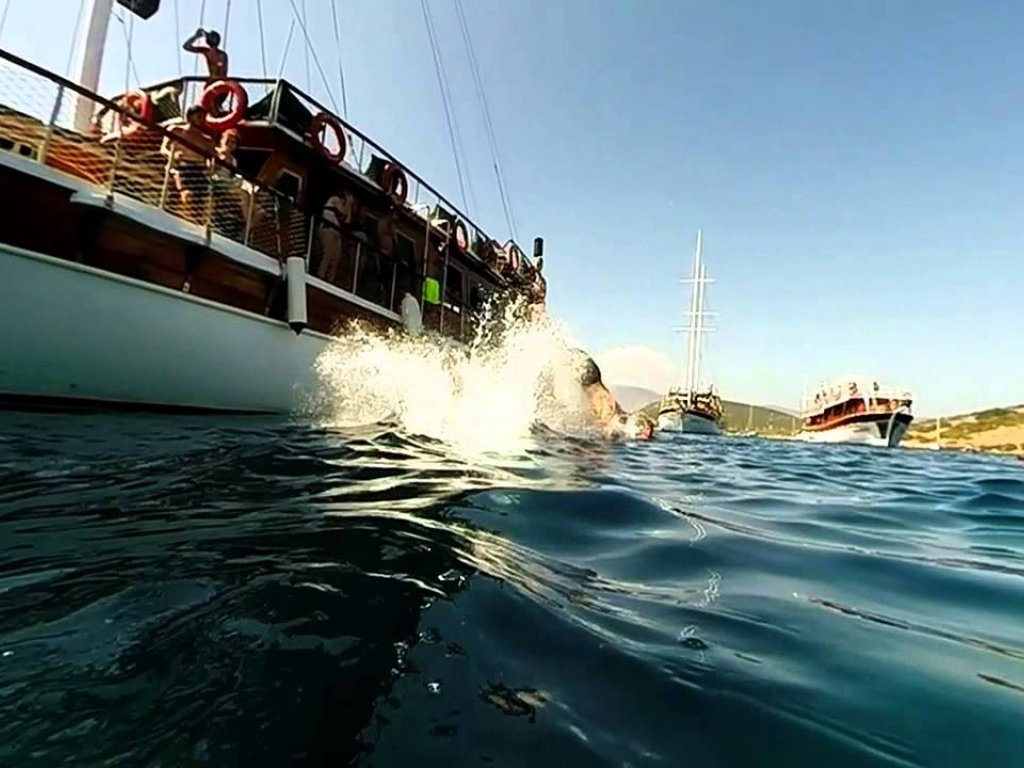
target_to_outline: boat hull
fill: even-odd
[[[314,395],[317,381],[314,363],[330,342],[329,336],[307,331],[297,335],[286,324],[138,280],[0,244],[0,400],[15,405],[65,406],[75,404],[260,413],[287,412],[302,408]]]
[[[688,412],[682,414],[676,413],[659,415],[658,422],[658,427],[660,431],[716,435],[721,433],[719,425],[712,419],[702,415]]]
[[[797,435],[795,439],[817,443],[843,443],[865,445],[877,447],[898,447],[912,420],[908,413],[899,413],[894,417],[890,415],[881,418],[865,419],[835,426],[829,429],[817,431],[804,430]]]

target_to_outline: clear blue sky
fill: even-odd
[[[920,413],[952,412],[1024,400],[1024,5],[1012,2],[882,2],[634,0],[463,0],[488,94],[521,241],[545,235],[552,310],[593,350],[640,342],[678,356],[682,340],[669,329],[681,320],[684,287],[675,282],[689,266],[695,229],[704,227],[706,259],[713,278],[708,307],[720,313],[708,358],[722,392],[738,399],[793,405],[805,382],[853,370],[914,388]],[[420,5],[417,0],[339,1],[350,119],[458,200],[457,183]],[[507,234],[452,0],[430,0],[468,158],[477,218],[495,237]],[[63,72],[75,24],[78,0],[13,0],[0,45]],[[150,82],[178,74],[173,0],[164,0],[160,16],[134,25],[134,53],[140,78]],[[235,73],[260,74],[262,69],[254,0],[234,0],[227,44]],[[306,0],[316,50],[337,95],[337,67],[328,0]],[[269,69],[276,71],[292,14],[290,0],[263,0]],[[124,30],[112,23],[104,89],[122,91],[126,69]],[[297,29],[285,72],[300,85],[307,85],[302,33]],[[182,37],[198,27],[200,0],[179,0]],[[225,0],[206,0],[206,27],[223,28]],[[310,90],[325,95],[314,65]]]

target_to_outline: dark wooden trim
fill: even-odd
[[[39,395],[28,395],[0,392],[0,410],[9,410],[33,412],[114,412],[159,413],[212,415],[222,414],[245,415],[270,415],[275,411],[233,409],[209,407],[159,404],[57,396]]]

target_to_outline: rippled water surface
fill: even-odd
[[[463,455],[442,443],[378,430],[345,431],[283,421],[0,414],[0,765],[234,766],[331,765],[838,765],[1024,766],[1024,464],[949,454],[661,435],[653,444],[606,444],[540,435],[517,456]]]

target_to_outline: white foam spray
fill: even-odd
[[[323,396],[316,407],[333,426],[348,426],[390,421],[406,433],[431,437],[472,452],[519,453],[531,444],[533,428],[539,423],[560,432],[579,434],[593,428],[587,417],[587,405],[579,382],[578,357],[571,351],[577,346],[566,327],[549,317],[530,321],[522,320],[521,307],[487,308],[475,339],[465,346],[435,334],[412,336],[396,330],[385,334],[355,328],[331,344],[317,362]]]

